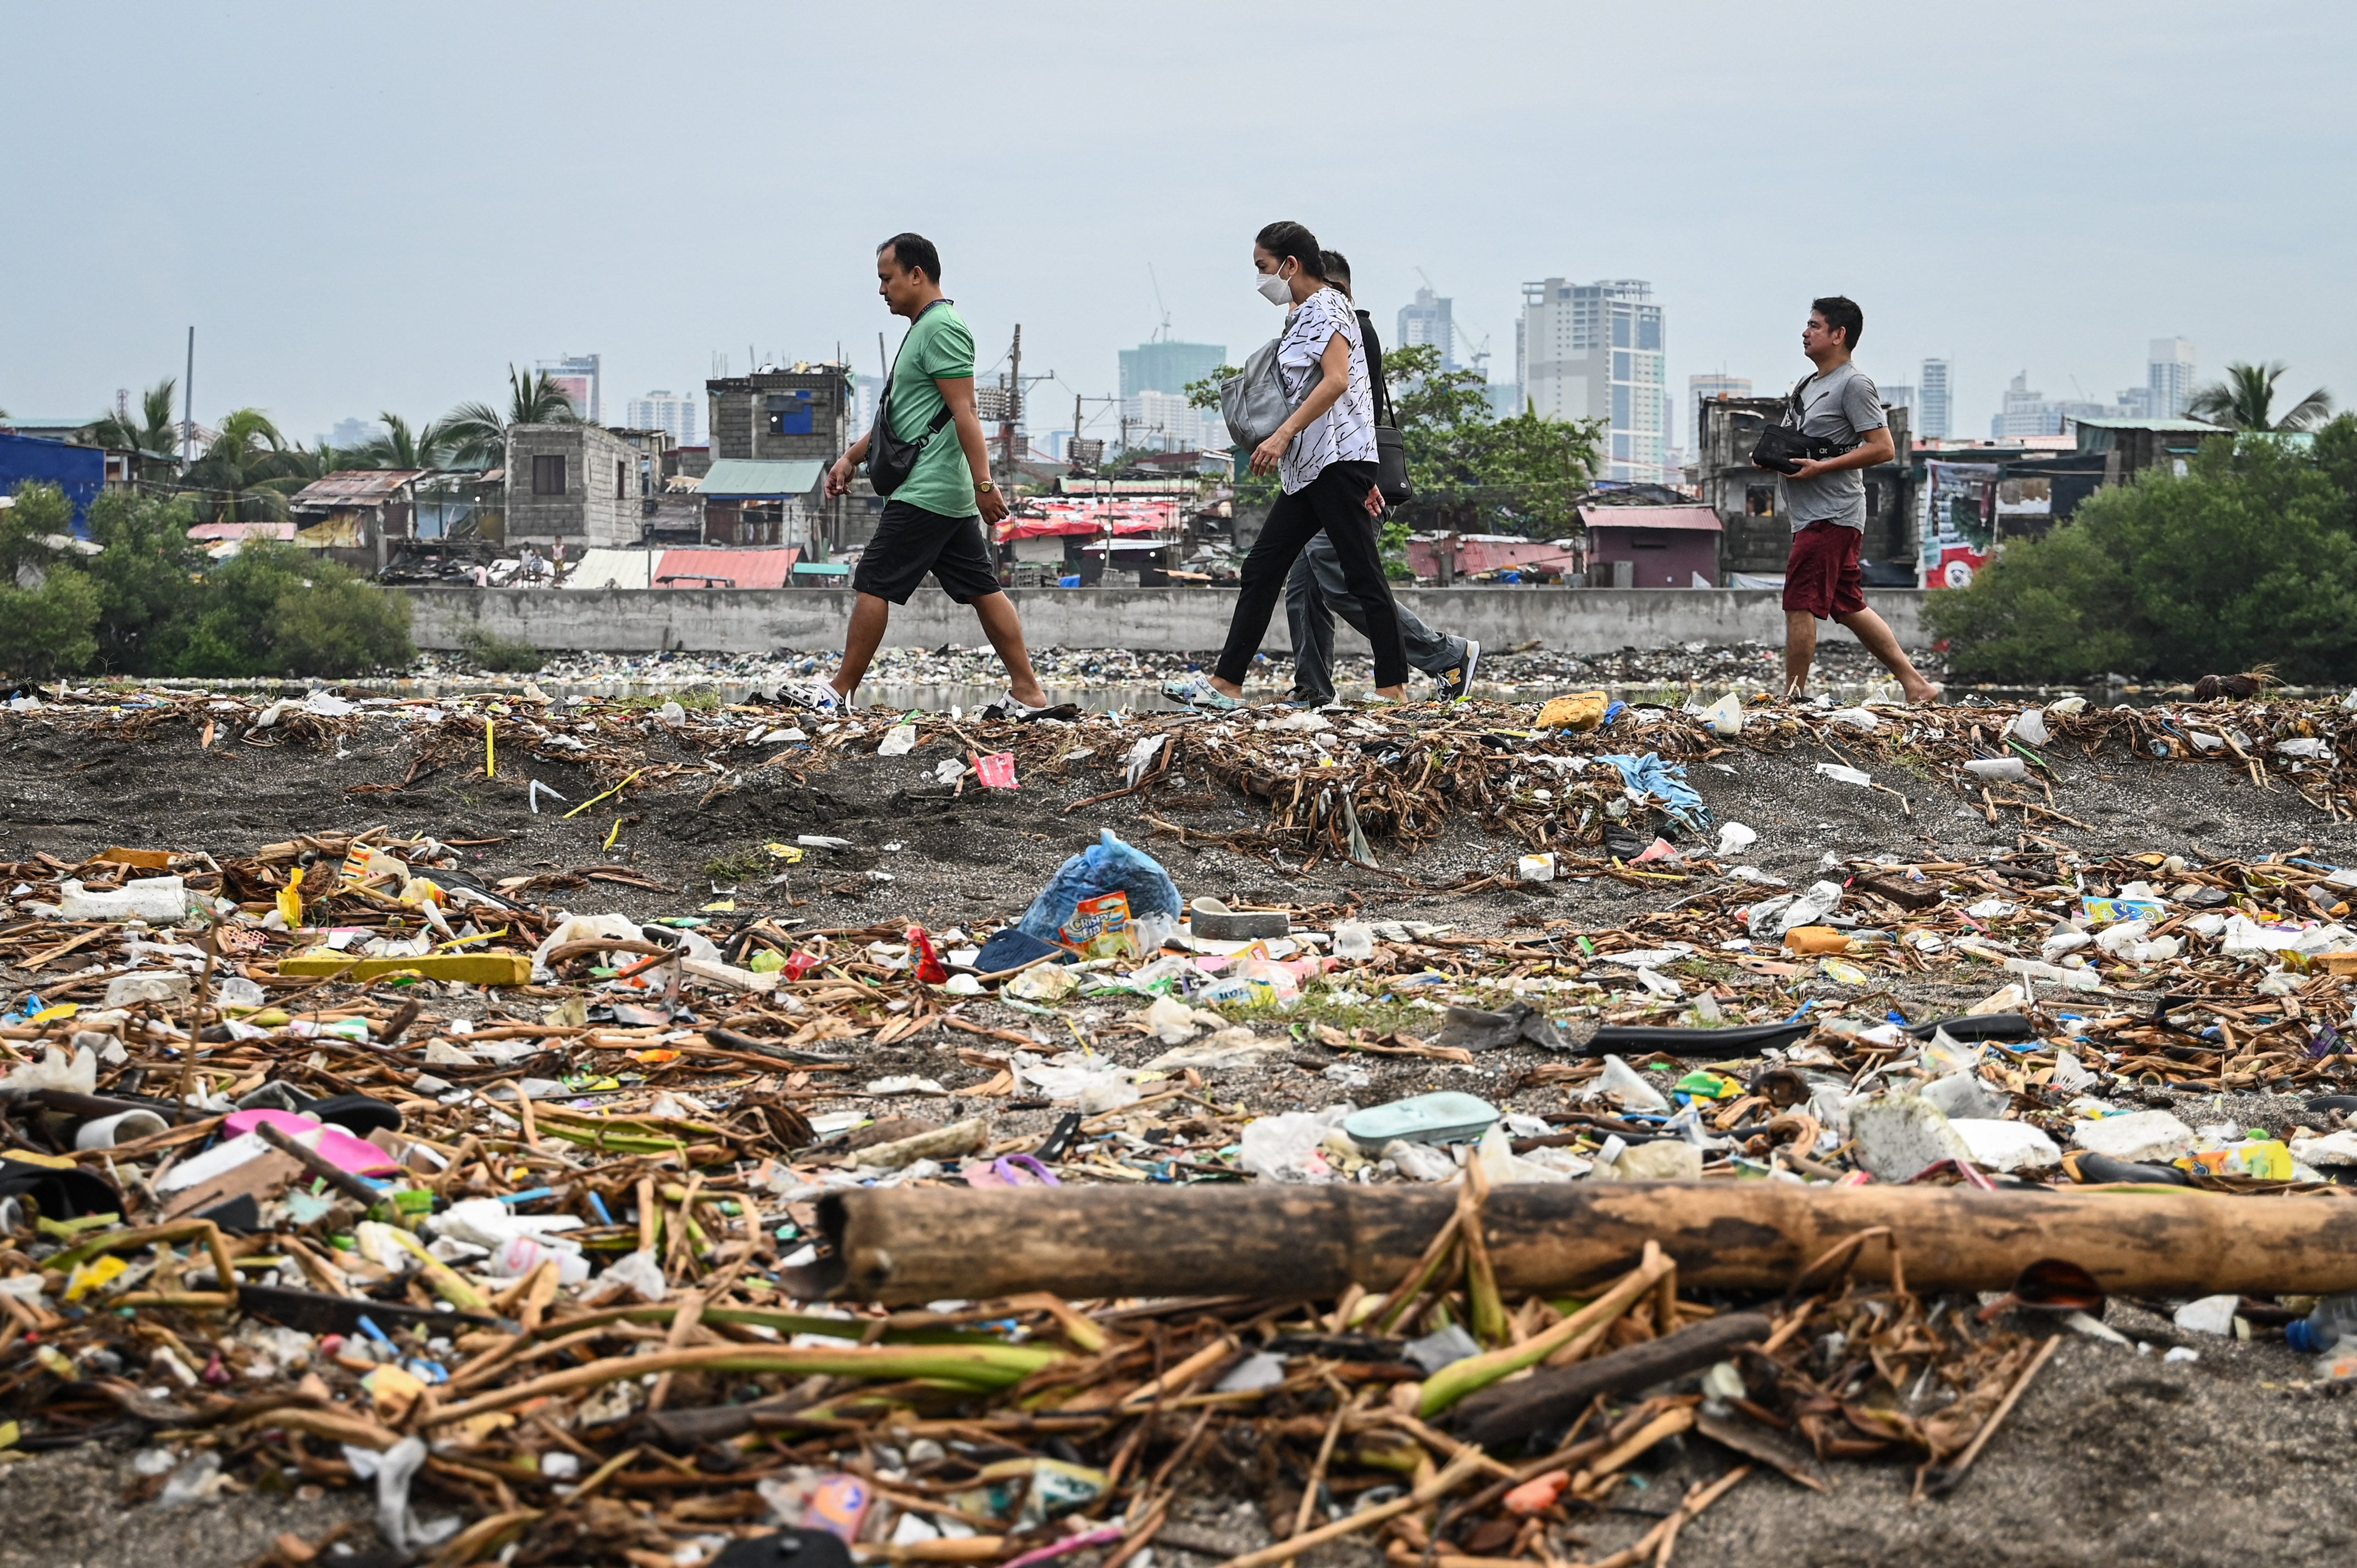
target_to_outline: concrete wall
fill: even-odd
[[[727,652],[839,648],[854,595],[847,589],[511,589],[404,587],[415,605],[414,640],[425,649],[452,649],[472,627],[546,648],[628,653],[668,650]],[[1638,590],[1458,587],[1400,590],[1399,601],[1430,624],[1501,650],[1537,638],[1549,650],[1572,652],[1751,641],[1781,643],[1784,620],[1776,593],[1754,590]],[[1009,589],[1034,646],[1117,647],[1162,651],[1213,651],[1222,644],[1235,597],[1232,588],[1093,589]],[[970,609],[953,603],[929,583],[893,615],[886,642],[893,646],[981,645],[985,640]],[[1925,646],[1920,589],[1876,589],[1867,596],[1907,647]],[[1281,605],[1261,648],[1275,653],[1289,649]],[[1346,652],[1366,646],[1345,624],[1337,632]],[[1846,629],[1825,628],[1831,640],[1848,639]]]

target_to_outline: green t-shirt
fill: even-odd
[[[896,434],[902,441],[918,439],[945,406],[935,379],[973,379],[975,370],[975,350],[971,332],[950,301],[944,299],[927,308],[910,327],[896,360],[891,391],[892,416]],[[973,478],[952,420],[932,435],[907,480],[889,499],[947,516],[965,518],[978,512]]]

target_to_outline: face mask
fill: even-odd
[[[1292,296],[1289,279],[1276,274],[1258,274],[1256,285],[1259,293],[1271,304],[1281,306],[1291,303]]]

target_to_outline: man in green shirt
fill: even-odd
[[[856,595],[841,664],[832,681],[814,680],[781,690],[780,695],[829,714],[848,706],[888,626],[890,605],[904,604],[929,572],[954,602],[971,605],[1009,676],[1010,691],[983,711],[989,715],[1023,717],[1045,708],[1048,700],[1030,664],[1019,618],[999,585],[985,527],[1006,517],[1008,508],[991,478],[986,445],[974,401],[974,349],[971,332],[940,286],[940,260],[934,244],[919,235],[902,232],[877,251],[877,290],[892,313],[911,322],[888,382],[885,413],[896,441],[920,444],[920,454],[903,480],[891,488],[876,532],[866,547],[851,582]],[[874,431],[857,440],[828,470],[824,487],[829,497],[846,494],[858,464],[870,459]]]

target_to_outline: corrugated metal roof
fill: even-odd
[[[335,472],[306,487],[292,498],[293,505],[316,505],[376,504],[391,499],[404,486],[422,477],[430,470],[350,470]]]
[[[1587,507],[1579,509],[1580,517],[1587,528],[1663,530],[1723,532],[1723,524],[1712,510],[1703,506],[1681,507],[1623,506],[1620,507]]]
[[[2174,418],[2072,418],[2075,425],[2104,429],[2147,430],[2168,433],[2225,433],[2224,427],[2200,421]]]
[[[651,585],[654,563],[650,561],[651,555],[659,559],[661,553],[644,550],[596,547],[587,549],[560,585],[575,589],[600,589],[609,586],[644,589]]]
[[[655,569],[655,586],[697,587],[721,585],[718,582],[665,583],[663,579],[683,577],[720,579],[737,588],[777,588],[784,585],[801,553],[798,547],[780,548],[677,548],[664,551]]]
[[[708,498],[724,499],[784,498],[804,496],[817,488],[827,465],[819,459],[782,460],[723,459],[715,461],[697,487],[697,493]]]

